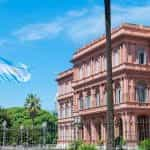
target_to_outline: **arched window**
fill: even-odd
[[[137,58],[138,60],[138,64],[146,64],[147,60],[145,59],[147,59],[147,55],[145,51],[144,50],[140,50],[139,49]]]
[[[62,118],[65,118],[65,104],[63,104],[62,107]]]
[[[139,140],[140,141],[144,141],[142,140],[150,138],[150,126],[149,117],[147,116],[138,116],[137,120],[138,118],[138,134],[139,138],[138,136]]]
[[[87,76],[90,76],[91,72],[91,68],[90,63],[91,62],[87,63]]]
[[[79,79],[82,79],[83,77],[83,65],[79,67]]]
[[[100,58],[96,58],[95,61],[95,73],[98,73],[100,70]]]
[[[85,107],[86,109],[90,108],[91,104],[91,96],[89,91],[88,90],[85,102]]]
[[[96,102],[96,106],[100,106],[100,92],[98,88],[96,90],[95,96]]]
[[[79,99],[79,109],[82,110],[83,108],[83,98],[82,94],[80,94]]]
[[[107,91],[105,87],[103,94],[104,96],[104,105],[108,104],[107,103]]]
[[[121,89],[120,85],[117,85],[115,89],[115,100],[116,104],[120,104],[121,102]]]
[[[147,95],[146,97],[147,93],[147,91],[146,93],[147,89],[146,84],[142,83],[138,83],[136,87],[136,97],[139,102],[145,102],[146,100]]]

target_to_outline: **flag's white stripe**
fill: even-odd
[[[26,82],[30,80],[31,76],[31,75],[28,71],[28,70],[27,66],[22,64],[22,65],[17,67],[15,66],[10,65],[5,63],[0,63],[0,76],[1,74],[0,78],[4,77],[5,79],[5,77],[11,80],[11,79],[15,79],[14,78],[20,82]]]

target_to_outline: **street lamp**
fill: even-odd
[[[20,127],[20,132],[21,142],[21,146],[23,143],[23,132],[24,126],[22,124]]]
[[[46,132],[47,126],[47,122],[43,122],[42,124],[43,134],[43,145],[46,145]]]
[[[6,129],[7,123],[5,119],[2,124],[3,128],[3,146],[7,145],[6,144]]]

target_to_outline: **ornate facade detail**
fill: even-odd
[[[58,75],[57,79],[58,85],[58,110],[59,114],[58,127],[59,135],[58,143],[69,143],[71,140],[79,138],[83,139],[86,143],[97,143],[102,140],[105,145],[106,139],[106,112],[107,110],[106,103],[107,90],[105,86],[106,84],[106,58],[104,53],[105,45],[105,36],[100,39],[95,41],[76,52],[72,57],[73,68]],[[149,45],[150,35],[150,27],[143,27],[136,25],[124,24],[119,28],[112,31],[112,47],[113,81],[114,111],[115,109],[115,137],[121,136],[130,145],[136,145],[139,141],[143,139],[142,132],[150,131],[149,126],[143,126],[148,129],[143,129],[137,122],[143,121],[145,123],[150,117],[150,49]],[[75,119],[80,117],[80,122]],[[146,137],[150,137],[150,135],[146,133]]]

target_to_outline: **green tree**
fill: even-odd
[[[142,141],[141,141],[139,145],[139,150],[150,150],[150,139],[146,139]]]
[[[25,105],[24,105],[26,110],[27,110],[32,121],[32,125],[34,126],[34,122],[35,118],[40,110],[41,109],[40,100],[37,96],[33,94],[29,94],[26,99]]]
[[[46,139],[46,143],[51,144],[56,143],[57,137],[57,116],[56,116],[51,112],[46,111],[41,108],[38,113],[34,120],[34,128],[32,128],[32,121],[28,113],[24,107],[15,107],[6,109],[7,110],[7,114],[11,120],[11,125],[9,128],[10,133],[7,135],[8,139],[10,139],[9,143],[14,145],[18,143],[19,143],[20,136],[19,132],[20,130],[20,126],[23,125],[24,127],[23,133],[25,136],[25,133],[28,129],[28,137],[29,135],[28,142],[30,144],[39,144],[40,141],[42,144],[42,132],[41,127],[43,122],[47,122],[47,128]],[[23,140],[24,143],[27,142],[25,137]],[[2,135],[1,136],[2,138]]]
[[[7,123],[8,128],[11,124],[11,120],[8,114],[6,109],[0,107],[0,128],[2,128],[2,124],[4,120],[7,122]]]

